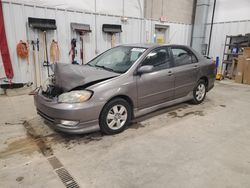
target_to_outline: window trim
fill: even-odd
[[[167,67],[160,69],[154,69],[153,72],[155,72],[161,70],[169,69],[174,67],[174,64],[172,56],[171,46],[160,46],[158,47],[157,47],[149,51],[141,61],[136,70],[138,70],[140,68],[147,57],[148,55],[149,54],[153,51],[165,48],[167,48],[168,54],[169,52],[170,63],[170,67],[167,68]]]

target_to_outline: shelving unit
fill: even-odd
[[[247,35],[238,35],[234,36],[230,35],[227,35],[225,41],[223,57],[222,62],[222,67],[221,69],[224,76],[227,77],[230,72],[230,68],[232,64],[234,58],[237,58],[238,56],[243,54],[243,51],[244,47],[250,47],[250,34],[245,34]]]

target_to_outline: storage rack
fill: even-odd
[[[228,77],[229,71],[230,73],[230,68],[232,64],[234,58],[237,58],[238,56],[243,54],[243,51],[244,47],[250,47],[250,34],[245,34],[247,35],[235,35],[237,36],[230,35],[226,35],[225,43],[224,47],[224,51],[222,61],[222,65],[221,69],[225,77]]]

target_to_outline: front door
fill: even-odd
[[[170,49],[167,47],[160,47],[150,52],[143,61],[140,66],[151,65],[155,66],[153,72],[143,74],[141,75],[137,75],[137,84],[138,102],[138,106],[140,109],[148,107],[162,103],[173,99],[174,93],[174,76],[172,70],[172,65],[170,53]]]
[[[171,47],[174,62],[174,66],[173,70],[175,74],[175,88],[174,97],[175,99],[186,96],[187,95],[191,92],[192,92],[196,84],[199,71],[199,64],[197,58],[190,50],[183,47]]]

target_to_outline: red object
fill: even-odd
[[[2,1],[0,0],[0,50],[2,57],[2,59],[5,71],[6,76],[8,79],[12,79],[14,75],[12,66],[9,51],[8,46],[7,39],[5,31],[4,22],[3,12],[2,5]]]
[[[161,16],[160,19],[161,22],[166,22],[167,21],[167,17],[165,16]]]

